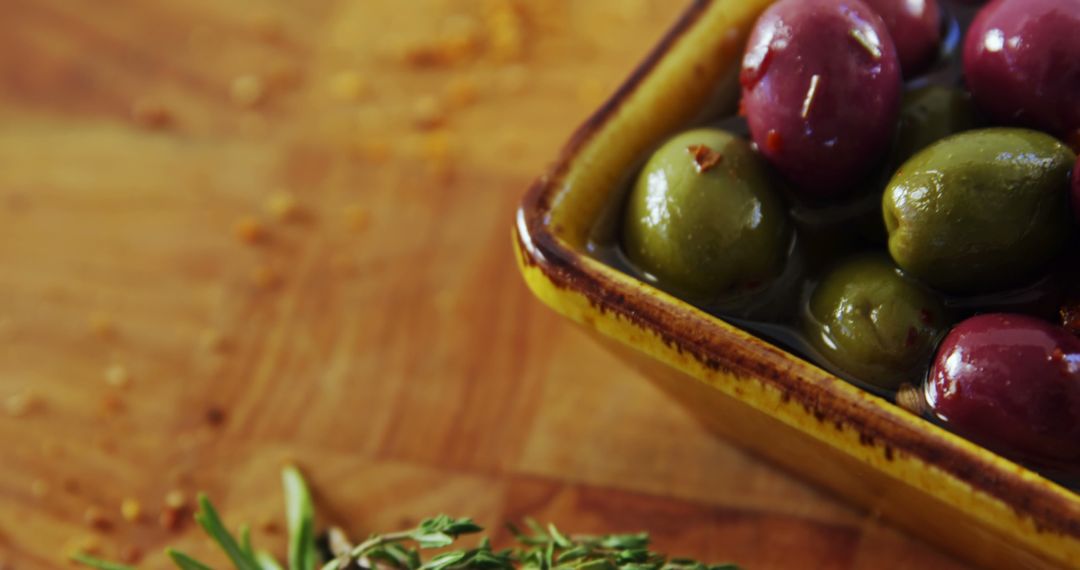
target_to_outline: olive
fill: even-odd
[[[933,412],[956,432],[1002,453],[1043,466],[1080,472],[1080,340],[1062,328],[1032,317],[1002,313],[974,316],[955,326],[941,343],[931,369],[926,387],[926,399]]]
[[[998,290],[1034,280],[1062,248],[1069,235],[1071,222],[1068,204],[1067,178],[1075,157],[1069,148],[1047,134],[1023,129],[996,128],[970,131],[950,136],[917,153],[900,168],[888,185],[883,195],[883,213],[888,236],[888,250],[900,268],[931,286],[948,292],[968,294]]]
[[[968,31],[963,50],[963,64],[966,83],[976,101],[994,120],[1002,123],[1033,127],[1064,137],[1080,129],[1080,0],[996,0],[981,8]]]
[[[667,141],[649,158],[630,193],[624,212],[622,242],[627,257],[640,269],[653,276],[659,286],[698,300],[718,300],[760,287],[781,272],[791,242],[789,226],[783,201],[773,186],[767,167],[747,141],[725,131],[714,129],[698,129],[682,133]]]
[[[879,176],[874,182],[876,197],[867,192],[867,198],[875,199],[878,205],[868,209],[856,219],[860,234],[865,239],[876,244],[886,244],[887,233],[880,209],[881,195],[892,175],[900,165],[920,150],[949,135],[976,128],[980,124],[980,119],[969,94],[961,89],[936,85],[930,85],[904,93],[895,140]]]
[[[940,9],[936,0],[864,0],[866,4],[876,11],[882,18],[895,45],[904,77],[913,77],[926,68],[936,57],[940,43],[941,21]]]
[[[976,128],[979,124],[979,117],[970,95],[962,89],[937,85],[931,85],[907,92],[904,96],[899,117],[896,139],[888,162],[895,168],[919,151],[933,143],[950,135]]]
[[[833,365],[856,378],[881,388],[893,389],[903,382],[918,382],[937,342],[946,331],[948,324],[945,308],[937,295],[901,273],[886,256],[874,254],[854,257],[830,271],[811,293],[804,325],[807,336],[819,352]]]
[[[764,11],[756,23],[749,40],[740,75],[743,108],[753,140],[770,163],[793,184],[800,195],[811,198],[829,198],[851,192],[877,166],[891,140],[896,121],[901,91],[901,77],[896,50],[881,17],[859,0],[780,0]]]

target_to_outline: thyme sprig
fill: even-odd
[[[252,547],[249,527],[240,527],[238,538],[228,531],[213,505],[205,495],[200,495],[195,520],[222,550],[237,570],[315,570],[323,558],[321,570],[740,570],[735,564],[708,565],[694,560],[668,557],[651,549],[648,534],[567,535],[551,524],[544,527],[531,519],[525,519],[528,533],[511,524],[506,526],[517,542],[515,547],[495,551],[487,537],[482,538],[475,547],[447,550],[463,536],[482,532],[483,528],[469,519],[439,515],[422,521],[414,528],[392,533],[376,534],[354,545],[340,528],[332,527],[327,533],[328,552],[321,552],[316,543],[313,505],[310,492],[301,474],[296,468],[288,467],[282,473],[288,534],[288,566],[283,566],[269,553]],[[166,553],[179,570],[210,570],[210,566],[170,547]],[[131,566],[109,562],[80,553],[72,557],[73,561],[97,570],[137,570]],[[425,560],[423,550],[443,549]]]

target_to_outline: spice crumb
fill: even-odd
[[[431,95],[425,95],[414,101],[412,110],[414,122],[416,126],[422,129],[430,129],[441,125],[446,122],[447,116],[445,106],[439,99]]]
[[[172,489],[164,496],[164,503],[167,508],[176,510],[184,508],[186,506],[187,498],[183,491],[179,489]]]
[[[268,517],[263,519],[259,526],[260,529],[265,533],[274,535],[280,533],[281,529],[280,525],[277,520]]]
[[[30,389],[25,391],[11,395],[5,401],[5,408],[8,414],[14,417],[21,417],[33,411],[38,406],[39,401],[36,395]]]
[[[296,87],[300,84],[302,77],[300,69],[296,64],[291,61],[283,59],[279,59],[271,63],[270,68],[265,72],[267,89],[280,90],[288,90]]]
[[[223,425],[226,419],[225,411],[218,407],[214,406],[207,409],[205,416],[207,423],[213,427],[219,427]]]
[[[102,408],[108,415],[117,415],[121,413],[125,410],[125,405],[122,399],[112,394],[107,394],[101,401]],[[105,444],[108,440],[103,435],[99,441],[100,445],[103,449],[110,446]]]
[[[171,125],[174,119],[172,111],[161,102],[154,99],[145,98],[136,100],[132,105],[131,112],[132,119],[138,124],[149,129],[159,129],[167,127]]]
[[[358,232],[365,230],[368,226],[369,222],[369,214],[367,209],[361,205],[357,204],[352,204],[345,207],[343,212],[346,222],[351,229]]]
[[[279,221],[287,221],[295,219],[300,212],[299,204],[295,196],[288,192],[280,191],[271,195],[266,201],[265,208],[268,214]]]
[[[108,385],[115,388],[124,388],[128,386],[130,382],[130,376],[126,367],[120,364],[113,364],[106,369],[105,374],[105,380]]]
[[[139,547],[132,545],[127,545],[120,550],[119,559],[123,564],[135,564],[141,561],[143,557],[143,552]]]
[[[487,16],[487,21],[489,52],[496,61],[507,61],[520,59],[523,54],[526,42],[525,33],[525,23],[516,6],[508,0],[503,0],[492,3]]]
[[[262,222],[256,218],[250,216],[246,216],[239,219],[235,222],[233,227],[234,235],[241,241],[248,244],[255,244],[259,243],[265,239],[267,234],[266,229]]]
[[[262,78],[257,75],[251,74],[245,74],[235,78],[232,82],[230,88],[231,97],[234,103],[244,107],[253,107],[262,102],[266,94],[266,86]]]
[[[1069,330],[1075,334],[1080,334],[1080,300],[1071,299],[1060,307],[1059,313],[1062,326]]]
[[[174,531],[178,529],[181,521],[181,509],[175,509],[167,508],[162,510],[159,516],[159,524],[164,530]]]
[[[90,315],[89,320],[90,329],[93,334],[101,338],[108,338],[115,335],[115,324],[113,318],[108,314],[99,312]]]
[[[282,275],[276,268],[270,265],[262,265],[255,268],[252,273],[251,278],[252,282],[258,287],[264,289],[273,289],[282,283]]]
[[[81,554],[96,556],[101,554],[102,549],[100,540],[94,536],[82,536],[69,539],[61,549],[63,558],[66,561],[70,560],[74,555]]]
[[[475,102],[478,96],[478,89],[475,82],[469,77],[465,76],[458,76],[451,79],[447,84],[445,88],[445,92],[446,100],[455,108],[463,108]]]
[[[331,79],[329,86],[331,95],[337,100],[345,102],[355,102],[364,96],[367,92],[369,86],[365,78],[355,71],[344,71],[336,73]]]
[[[121,502],[120,509],[121,515],[124,520],[130,522],[136,522],[141,517],[142,511],[141,503],[137,499],[131,498],[126,498]]]
[[[445,162],[449,158],[451,147],[451,143],[450,136],[443,130],[431,132],[423,138],[421,149],[425,160],[430,163],[438,163]]]
[[[84,522],[91,527],[102,531],[110,530],[112,522],[102,509],[96,506],[89,506],[84,513]]]
[[[40,479],[35,479],[31,484],[31,491],[34,496],[38,498],[43,498],[48,494],[49,488],[48,484],[44,480]]]
[[[205,329],[200,335],[199,342],[203,349],[210,352],[219,353],[226,351],[228,347],[228,342],[224,335],[219,331],[215,329]]]

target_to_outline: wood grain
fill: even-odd
[[[663,550],[758,568],[959,568],[959,563],[710,436],[656,389],[529,297],[513,266],[508,230],[518,198],[574,128],[630,70],[678,15],[675,2],[618,0],[571,2],[328,0],[304,1],[0,0],[0,353],[0,555],[0,568],[57,568],[72,543],[93,538],[107,556],[137,545],[148,568],[164,567],[161,546],[175,542],[220,563],[190,523],[168,532],[156,520],[167,492],[207,490],[233,523],[256,521],[256,541],[281,548],[280,530],[260,524],[281,517],[277,470],[284,461],[298,461],[311,477],[324,518],[361,534],[402,525],[442,510],[490,524],[531,514],[581,532],[649,529]],[[268,200],[284,191],[294,196],[302,216],[281,222],[266,212]],[[251,107],[233,93],[238,76],[254,75],[265,91]],[[233,225],[247,216],[261,221],[267,235],[253,244],[237,238]],[[126,497],[140,501],[144,513],[136,523],[123,520],[118,507]],[[109,518],[110,529],[92,529],[83,518],[92,506]],[[342,88],[342,72],[355,72],[353,89]]]

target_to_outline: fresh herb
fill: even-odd
[[[518,546],[495,551],[487,538],[482,538],[475,547],[442,551],[424,560],[422,550],[450,548],[461,536],[480,533],[484,529],[469,519],[440,515],[423,521],[414,528],[392,533],[372,535],[355,546],[341,529],[335,527],[326,532],[329,553],[320,570],[740,570],[735,564],[707,565],[694,560],[667,557],[649,549],[649,537],[645,533],[592,536],[567,535],[551,524],[544,527],[530,518],[525,521],[529,533],[507,524]],[[289,570],[316,570],[321,555],[315,539],[314,510],[309,490],[300,472],[295,467],[287,467],[282,474],[286,505]],[[195,520],[221,548],[237,570],[285,570],[271,554],[252,547],[249,526],[240,527],[239,540],[227,530],[217,512],[205,495],[200,495]],[[166,553],[179,570],[211,570],[209,566],[179,551],[167,548]],[[130,566],[108,562],[80,553],[72,557],[73,561],[98,570],[136,570]]]

